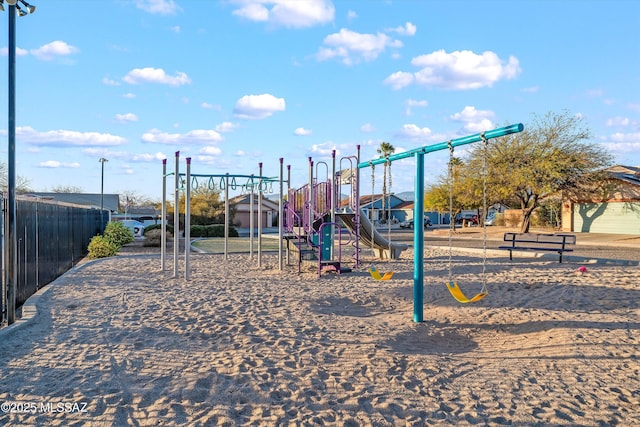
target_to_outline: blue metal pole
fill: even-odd
[[[422,154],[448,149],[449,141],[453,147],[482,141],[484,133],[484,138],[489,139],[505,136],[511,134],[521,132],[524,128],[523,124],[519,123],[504,127],[498,128],[488,131],[454,139],[436,144],[422,147],[396,154],[387,157],[374,159],[370,161],[359,163],[357,168],[363,168],[384,163],[386,163],[388,160],[393,161],[402,159],[412,157],[417,153],[424,153]]]
[[[16,11],[15,5],[9,5],[8,16],[8,138],[8,208],[7,217],[8,221],[7,252],[7,301],[8,309],[7,316],[8,324],[15,323],[15,317],[17,286],[17,248],[16,199],[15,142],[15,102],[16,98],[15,94],[16,80],[16,37],[15,33]]]
[[[423,322],[424,278],[424,229],[423,225],[424,207],[424,153],[419,152],[415,154],[416,160],[416,170],[414,204],[414,285],[413,289],[414,305],[414,322]]]
[[[360,169],[388,162],[415,156],[416,160],[416,175],[414,207],[414,322],[423,322],[424,276],[424,231],[423,227],[424,205],[424,154],[447,149],[450,145],[455,147],[521,132],[525,127],[520,123],[464,137],[453,139],[449,141],[422,147],[385,157],[376,159],[366,162],[360,162],[358,157],[358,175]]]

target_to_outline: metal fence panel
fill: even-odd
[[[94,235],[102,234],[108,220],[108,214],[98,209],[45,200],[22,197],[18,197],[16,201],[17,255],[16,284],[16,307],[22,305],[27,299],[41,288],[67,271],[88,254],[88,244]],[[2,312],[2,320],[6,320],[7,304],[7,293],[6,250],[7,246],[6,237],[7,211],[3,208],[2,223],[0,229],[4,230],[2,237],[3,272],[2,277],[2,300],[0,305]],[[7,205],[7,198],[3,197],[3,206]]]

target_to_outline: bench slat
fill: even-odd
[[[499,249],[515,250],[534,251],[538,250],[539,251],[546,251],[559,252],[559,251],[566,252],[570,252],[574,250],[570,248],[554,248],[536,247],[532,247],[510,246],[500,246]]]
[[[559,262],[562,263],[562,256],[563,252],[570,252],[574,250],[568,246],[576,244],[576,236],[568,234],[550,234],[518,233],[508,232],[503,235],[503,240],[511,244],[510,246],[499,246],[499,249],[509,250],[510,258],[512,260],[513,251],[542,251],[557,252],[559,255]],[[527,244],[522,246],[519,244]]]

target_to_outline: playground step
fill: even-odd
[[[303,240],[307,238],[305,236],[301,236],[294,233],[286,233],[284,234],[283,235],[283,239],[286,240],[296,240],[301,239]]]
[[[318,251],[312,250],[303,250],[301,251],[300,252],[300,259],[305,261],[316,260],[318,259],[317,252]]]
[[[341,263],[338,261],[332,261],[328,260],[326,261],[321,261],[321,268],[323,269],[327,269],[331,271],[335,271],[340,274],[343,273],[347,273],[352,271],[351,268],[347,267],[341,266]]]

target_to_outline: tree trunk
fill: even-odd
[[[530,228],[531,220],[531,216],[533,213],[535,207],[531,208],[526,208],[522,210],[523,214],[523,219],[521,229],[521,233],[528,233]]]

